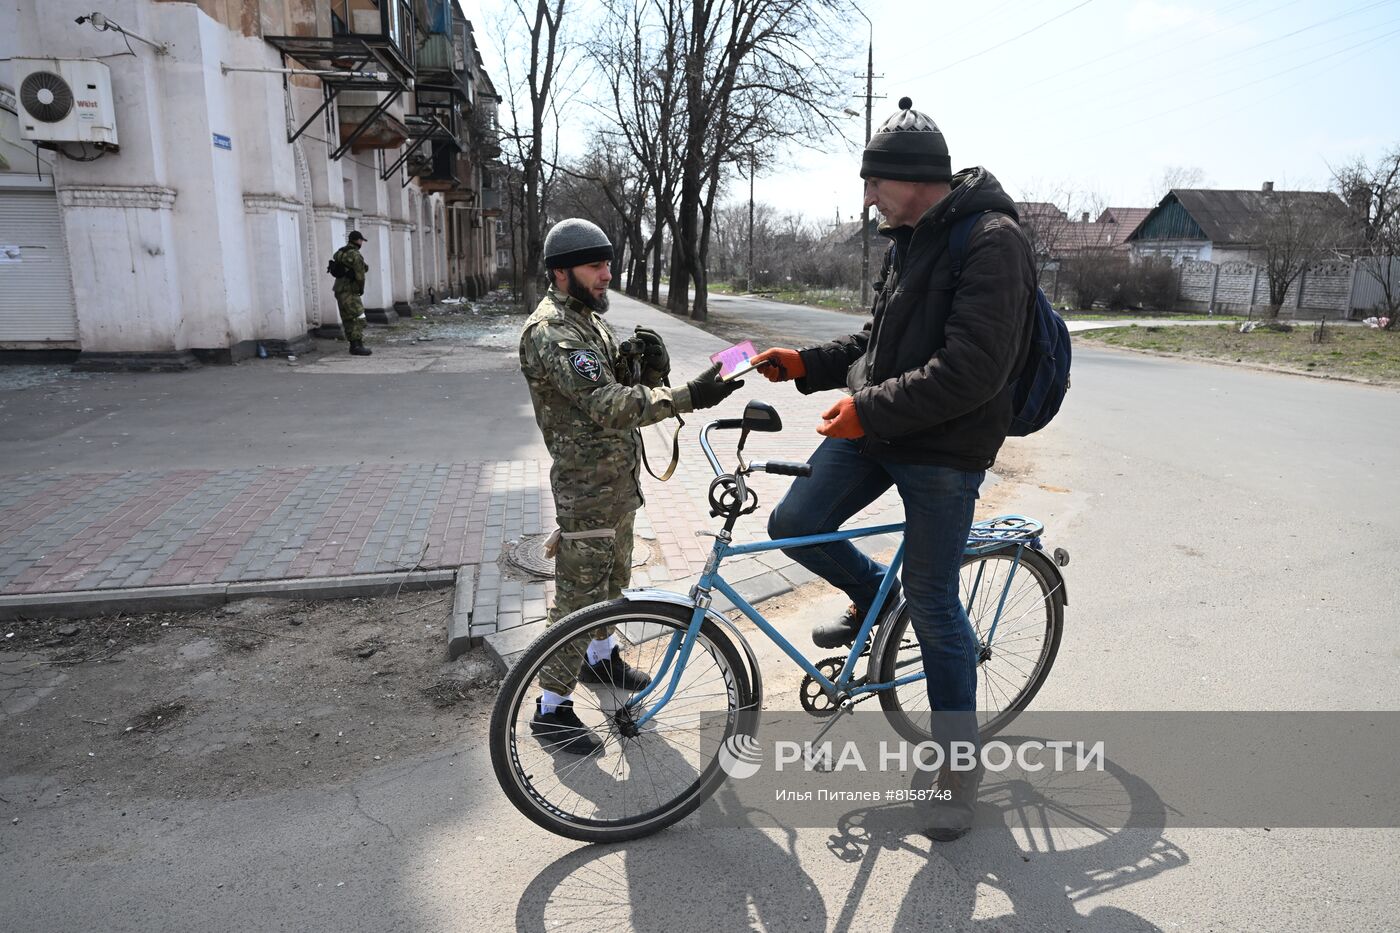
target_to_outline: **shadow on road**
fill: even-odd
[[[933,844],[921,833],[921,812],[911,804],[860,808],[844,814],[828,834],[825,855],[813,855],[809,835],[823,830],[758,829],[771,821],[759,810],[750,810],[751,828],[697,829],[681,825],[655,837],[620,846],[586,846],[561,857],[534,878],[520,900],[516,916],[517,931],[705,931],[745,929],[850,931],[881,915],[878,928],[981,930],[1157,931],[1161,928],[1128,910],[1103,904],[1081,914],[1074,904],[1151,878],[1188,863],[1187,853],[1162,837],[1166,806],[1149,784],[1107,761],[1104,768],[1118,780],[1123,829],[1071,819],[1064,809],[1018,781],[984,782],[976,831],[956,843]],[[996,890],[1012,912],[977,917],[979,884]],[[713,804],[733,818],[738,801],[722,787]],[[828,904],[812,874],[827,881]]]

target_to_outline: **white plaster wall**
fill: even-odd
[[[423,197],[416,185],[409,187],[410,198],[409,203],[409,211],[411,226],[410,237],[411,267],[413,280],[413,300],[420,300],[424,297],[425,283],[425,274],[423,258]]]
[[[392,276],[391,287],[391,301],[393,305],[407,304],[412,298],[412,282],[410,274],[410,262],[411,254],[409,242],[409,229],[407,223],[391,221],[388,230]]]
[[[309,317],[306,323],[339,326],[339,319],[333,291],[334,279],[324,271],[326,264],[335,251],[345,244],[348,233],[344,178],[345,161],[330,161],[324,118],[318,118],[298,139],[307,161],[313,203],[312,224],[318,265],[309,272],[316,289],[319,320]],[[293,101],[293,117],[298,127],[313,113],[322,100],[321,90],[293,84],[291,90]]]
[[[368,266],[363,302],[366,309],[383,310],[392,308],[392,266],[390,237],[389,200],[384,184],[378,177],[377,159],[372,151],[353,155],[353,171],[357,201],[362,212],[356,224],[367,239],[361,250]],[[352,160],[352,154],[347,154],[345,160]]]
[[[303,207],[294,152],[288,141],[287,101],[281,76],[267,73],[233,72],[223,76],[223,85],[237,105],[233,116],[237,129],[234,145],[239,157],[251,279],[253,336],[294,341],[305,335],[307,316],[307,294],[303,280],[309,272],[303,240]],[[281,59],[274,49],[260,39],[230,35],[225,62],[236,67],[281,67]]]
[[[179,198],[178,183],[170,174],[166,152],[167,113],[160,89],[165,63],[144,45],[137,54],[104,58],[111,74],[121,150],[88,163],[55,156],[54,172],[71,262],[80,344],[86,350],[118,352],[136,350],[170,351],[187,347],[179,290],[181,256],[172,215]],[[75,25],[75,17],[92,12],[92,0],[47,0],[40,4],[18,3],[6,54],[30,57],[93,58],[126,51],[120,36]],[[135,31],[150,35],[165,28],[147,16],[149,4],[135,0],[108,0],[103,11]]]

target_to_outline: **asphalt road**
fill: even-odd
[[[677,829],[626,847],[585,847],[546,835],[517,815],[496,787],[481,743],[369,771],[350,786],[232,801],[135,799],[98,806],[49,806],[0,831],[5,926],[12,929],[201,930],[817,930],[1378,930],[1394,928],[1400,837],[1394,829],[1045,830],[1026,814],[1003,813],[1005,825],[938,847],[909,827],[842,836],[833,827],[787,831]],[[1030,471],[1010,478],[1009,508],[1046,520],[1050,544],[1069,548],[1067,626],[1057,665],[1035,705],[1037,709],[1180,710],[1400,710],[1400,581],[1389,558],[1400,548],[1400,392],[1080,347],[1065,412],[1044,434],[1022,441]],[[786,601],[776,620],[793,634],[840,608],[834,597],[815,595],[808,602]],[[784,310],[771,329],[816,334],[835,321]],[[790,707],[794,699],[774,673],[770,705]],[[1289,781],[1288,774],[1260,774],[1259,782]]]

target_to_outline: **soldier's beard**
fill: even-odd
[[[578,281],[571,268],[570,269],[566,271],[568,282],[568,292],[570,296],[575,298],[591,309],[599,313],[605,313],[609,307],[609,297],[606,290],[600,298],[595,296]]]

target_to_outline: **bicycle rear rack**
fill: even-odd
[[[1042,522],[1020,515],[1003,515],[972,524],[965,551],[972,553],[994,550],[1009,544],[1027,545],[1036,549],[1040,548],[1040,536],[1045,528]]]

